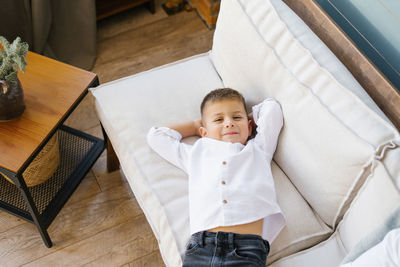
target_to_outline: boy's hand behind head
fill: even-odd
[[[249,121],[253,121],[253,116],[252,112],[248,114],[248,119]]]
[[[200,128],[203,126],[202,123],[202,119],[197,119],[193,121],[194,126],[196,135],[199,136],[201,136],[200,132]]]

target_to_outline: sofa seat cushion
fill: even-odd
[[[272,244],[270,252],[267,259],[267,263],[269,264],[283,257],[287,256],[315,245],[322,241],[327,239],[333,231],[328,227],[310,207],[308,204],[296,189],[285,174],[274,161],[271,162],[271,168],[275,183],[277,198],[279,204],[286,218],[286,225]]]
[[[207,54],[200,56],[170,65],[166,68],[160,68],[116,81],[91,89],[96,101],[96,105],[99,116],[107,132],[121,163],[121,167],[127,178],[138,202],[143,210],[159,243],[161,254],[167,266],[180,266],[186,243],[189,238],[188,184],[186,174],[160,157],[146,143],[146,133],[152,125],[167,125],[179,121],[196,118],[200,115],[199,107],[203,97],[209,90],[223,86],[213,67]],[[331,231],[314,212],[276,163],[272,163],[272,172],[275,180],[278,200],[288,221],[286,226],[271,246],[270,262],[314,245],[328,237]],[[194,142],[197,137],[185,138],[184,142]],[[174,99],[177,101],[164,101],[167,99]]]
[[[335,267],[339,266],[346,253],[345,249],[344,249],[340,239],[339,235],[336,231],[328,240],[322,242],[315,246],[310,248],[291,255],[287,257],[281,259],[267,266],[274,267],[326,267]]]
[[[248,100],[252,101],[259,98],[274,97],[282,104],[284,123],[274,159],[290,179],[305,199],[327,224],[334,229],[337,225],[360,186],[369,174],[375,153],[400,135],[395,128],[366,105],[353,93],[341,84],[313,58],[312,54],[297,41],[277,14],[270,1],[262,0],[247,1],[243,0],[222,1],[213,44],[212,55],[213,62],[225,85],[240,90]]]

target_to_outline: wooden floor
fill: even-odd
[[[130,266],[164,266],[158,248],[157,242],[145,217],[121,172],[106,173],[105,164],[106,160],[104,152],[51,225],[48,230],[54,244],[52,248],[46,248],[35,226],[0,210],[0,266]],[[157,13],[151,15],[145,7],[139,7],[98,22],[98,58],[92,71],[98,74],[101,83],[113,80],[180,59],[211,50],[213,32],[208,29],[195,12],[183,12],[168,17],[161,7],[162,0],[157,0]],[[93,99],[89,94],[69,118],[66,124],[94,135],[101,136],[99,122],[93,108]]]

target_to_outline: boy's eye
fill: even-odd
[[[234,116],[233,119],[241,119],[243,117],[239,116]]]
[[[215,122],[221,122],[222,120],[222,118],[218,118],[213,121]]]

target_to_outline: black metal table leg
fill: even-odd
[[[15,175],[13,180],[16,185],[20,190],[23,197],[26,203],[33,220],[33,222],[36,226],[46,246],[49,248],[52,246],[52,242],[50,238],[46,228],[43,223],[41,219],[38,211],[32,197],[26,184],[24,180],[20,174],[16,174],[18,175]]]

